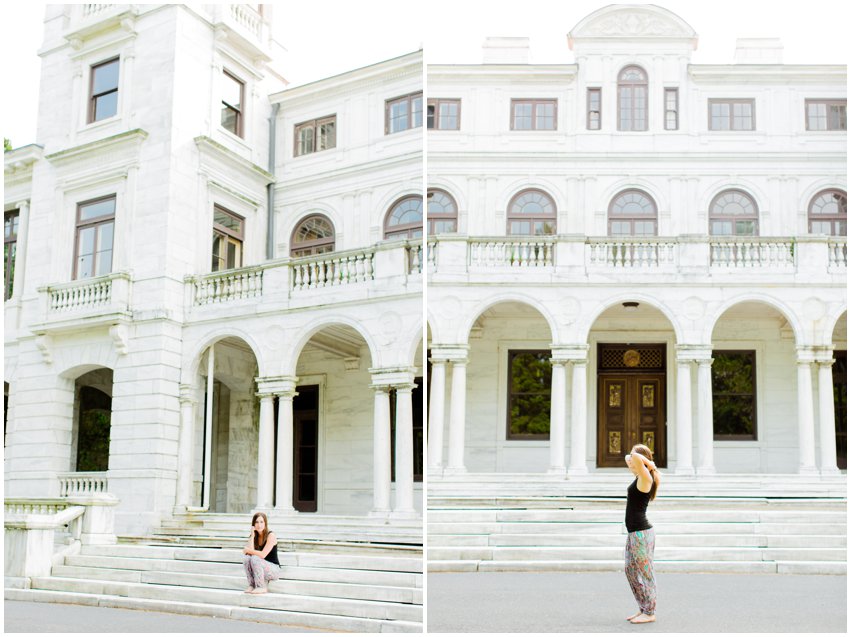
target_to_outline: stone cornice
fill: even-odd
[[[236,153],[206,136],[199,136],[194,139],[195,143],[201,154],[201,166],[202,170],[209,165],[206,160],[211,157],[237,167],[243,171],[245,175],[257,178],[265,184],[273,183],[276,181],[275,176],[270,173],[266,170],[250,161],[245,159]]]
[[[710,64],[702,65],[688,64],[688,75],[695,81],[705,80],[720,83],[741,85],[743,88],[752,83],[765,84],[781,82],[785,85],[791,81],[796,81],[804,83],[836,83],[838,87],[845,88],[847,77],[847,67],[843,65],[800,65],[778,64]]]
[[[34,163],[43,158],[43,147],[36,144],[31,144],[13,150],[4,152],[4,174],[8,176],[13,174],[20,175],[31,173]]]
[[[70,148],[46,155],[45,159],[56,166],[61,167],[80,161],[89,161],[96,155],[101,158],[105,152],[113,153],[124,151],[136,150],[148,136],[147,132],[141,129],[134,129],[129,131]]]

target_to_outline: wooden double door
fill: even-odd
[[[598,377],[598,416],[597,467],[624,467],[624,457],[635,444],[644,444],[653,451],[656,464],[661,467],[666,467],[665,412],[665,391],[666,377],[664,373],[601,373]]]

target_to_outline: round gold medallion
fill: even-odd
[[[625,366],[630,367],[637,367],[640,361],[640,356],[639,352],[633,349],[629,349],[624,354],[623,359]]]

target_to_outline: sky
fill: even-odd
[[[584,17],[609,3],[604,0],[590,1],[556,0],[430,0],[424,3],[405,3],[398,0],[327,0],[321,4],[290,0],[272,3],[277,39],[288,50],[284,60],[284,75],[295,86],[424,48],[426,63],[481,63],[481,45],[487,36],[529,36],[532,63],[573,63],[572,52],[568,49],[566,34]],[[839,0],[810,0],[779,9],[780,2],[672,0],[655,3],[681,16],[697,33],[700,41],[691,61],[697,64],[732,63],[736,37],[780,37],[784,45],[785,64],[847,63],[849,47],[847,43],[848,11]],[[0,127],[16,148],[34,142],[40,60],[36,54],[41,43],[44,3],[5,2],[0,5],[0,20],[7,27],[0,42],[0,60],[3,75],[4,99],[0,100]]]

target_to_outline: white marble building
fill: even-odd
[[[422,436],[422,245],[411,223],[422,210],[422,52],[417,52],[289,90],[276,64],[270,5],[50,5],[46,13],[37,143],[5,153],[6,291],[5,310],[5,488],[7,497],[55,497],[66,480],[86,475],[121,500],[115,516],[117,533],[143,533],[175,513],[190,511],[245,513],[253,510],[416,519],[422,508],[422,456],[415,451]]]
[[[623,467],[622,455],[640,441],[653,447],[661,466],[678,475],[771,474],[832,475],[845,468],[846,252],[846,66],[783,64],[777,40],[739,40],[735,64],[692,65],[698,34],[677,15],[654,5],[610,5],[580,20],[567,36],[575,62],[555,65],[530,65],[526,38],[488,38],[482,65],[428,65],[428,317],[430,370],[428,468],[435,480],[489,474],[605,475],[607,467]]]

